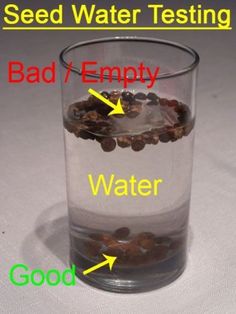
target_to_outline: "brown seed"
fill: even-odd
[[[151,239],[143,239],[139,241],[139,245],[144,249],[149,250],[153,249],[155,247],[155,243],[154,239],[150,238]]]
[[[142,104],[138,102],[135,102],[135,103],[131,105],[128,112],[127,113],[127,117],[130,118],[134,118],[138,116],[142,111]]]
[[[100,119],[103,119],[102,115],[100,114],[96,111],[91,111],[87,112],[83,117],[84,122],[85,121],[87,120],[92,121],[96,121]]]
[[[158,131],[153,130],[152,133],[151,144],[155,145],[158,144],[159,140],[159,135]]]
[[[135,136],[137,137],[133,137],[132,140],[131,146],[133,150],[137,152],[142,150],[145,146],[145,143],[141,136]]]
[[[111,92],[110,97],[110,101],[114,103],[115,104],[116,104],[121,95],[121,92],[117,90],[115,90]]]
[[[177,127],[179,128],[175,128],[174,131],[174,137],[177,139],[179,139],[183,137],[184,131],[182,127]]]
[[[116,142],[113,138],[109,137],[102,139],[101,142],[101,146],[103,150],[103,151],[108,152],[110,152],[114,150],[116,146]]]
[[[176,100],[171,100],[169,101],[168,102],[168,106],[170,107],[174,107],[174,108],[178,106],[179,102]]]
[[[93,241],[87,241],[83,244],[85,244],[85,246],[87,254],[91,256],[91,257],[95,257],[96,256],[100,253],[101,245],[100,243]]]
[[[171,138],[169,134],[167,133],[169,132],[167,132],[160,134],[159,137],[160,142],[165,143],[169,142]]]
[[[138,256],[142,254],[142,253],[138,245],[137,245],[133,242],[129,243],[127,246],[126,244],[125,253],[128,257]]]
[[[124,254],[124,253],[119,246],[111,246],[107,248],[104,252],[106,254],[110,256],[114,256],[118,258],[117,262],[118,260],[119,262],[119,260]]]
[[[154,93],[151,92],[147,94],[147,98],[151,100],[155,100],[154,101],[158,99],[158,96]]]
[[[129,136],[121,136],[117,138],[117,142],[118,146],[122,147],[120,148],[125,148],[130,146],[131,144],[131,137]]]
[[[134,98],[137,99],[141,100],[145,100],[147,97],[145,93],[140,92],[136,94],[135,94]]]
[[[104,233],[103,235],[102,233],[102,238],[101,242],[102,241],[104,245],[108,246],[112,246],[117,245],[118,242],[115,240],[111,234],[108,234]]]
[[[142,135],[143,141],[144,139],[145,144],[151,144],[152,142],[152,132],[150,131],[146,131],[148,132],[144,132]]]
[[[119,240],[125,239],[129,236],[130,232],[129,228],[125,227],[123,227],[118,229],[114,232],[113,236],[117,239],[121,239]]]
[[[149,232],[144,232],[140,233],[135,237],[133,241],[139,245],[141,245],[141,242],[144,240],[154,240],[155,236],[153,233]]]

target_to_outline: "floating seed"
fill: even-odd
[[[121,94],[123,100],[130,102],[130,103],[133,102],[134,98],[134,96],[131,92],[125,91]]]
[[[133,137],[131,145],[132,149],[137,152],[142,150],[145,146],[145,143],[141,136],[136,136],[138,137]]]
[[[167,133],[163,133],[159,135],[159,138],[160,142],[165,143],[169,142],[170,140],[171,139],[169,134]]]
[[[135,94],[134,98],[140,100],[146,100],[147,97],[146,94],[145,94],[141,92],[140,92],[136,94]]]
[[[129,136],[121,136],[117,138],[117,143],[119,147],[124,148],[131,146],[131,137]]]
[[[110,152],[114,150],[116,146],[116,142],[113,138],[109,137],[107,138],[105,138],[101,140],[101,146],[103,150],[103,151],[108,152]]]
[[[148,93],[146,97],[149,99],[154,101],[158,99],[158,97],[155,93],[149,92],[151,93]]]
[[[109,99],[110,95],[108,92],[104,91],[102,92],[101,93],[101,94],[104,98]]]

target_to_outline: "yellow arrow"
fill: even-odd
[[[83,270],[83,275],[86,275],[108,264],[109,264],[109,268],[111,272],[114,263],[117,258],[118,257],[110,256],[103,254],[104,258],[105,256],[105,261],[102,262],[84,271]]]
[[[114,104],[110,101],[94,90],[90,88],[88,91],[91,94],[100,100],[104,103],[114,109],[107,115],[121,114],[125,114],[122,107],[120,97],[116,105]]]

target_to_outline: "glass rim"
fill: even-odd
[[[117,36],[115,37],[107,37],[85,41],[79,42],[68,46],[61,51],[59,58],[60,63],[64,68],[69,69],[73,72],[82,75],[82,70],[79,68],[72,65],[68,63],[65,59],[66,54],[73,50],[78,48],[95,44],[110,42],[124,42],[128,41],[139,42],[144,42],[164,45],[172,47],[183,51],[193,57],[193,62],[179,70],[176,71],[159,74],[156,80],[165,79],[183,75],[194,70],[198,65],[200,61],[199,54],[193,49],[186,45],[181,44],[176,42],[162,39],[157,39],[148,37],[130,36]],[[96,74],[86,74],[86,76],[96,78],[100,76]],[[108,75],[104,75],[105,80],[109,78]],[[118,80],[118,77],[112,76],[113,79]],[[149,79],[144,77],[145,81]],[[139,77],[136,78],[139,79]]]

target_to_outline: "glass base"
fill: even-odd
[[[133,293],[144,292],[160,288],[169,284],[179,277],[184,271],[186,263],[186,257],[185,252],[181,251],[174,256],[162,262],[156,263],[151,265],[131,267],[121,267],[114,264],[112,271],[106,266],[87,275],[83,275],[84,270],[95,265],[95,263],[90,261],[82,256],[77,253],[79,252],[72,251],[71,256],[70,263],[76,265],[76,274],[79,279],[92,286],[107,291],[121,293]]]

